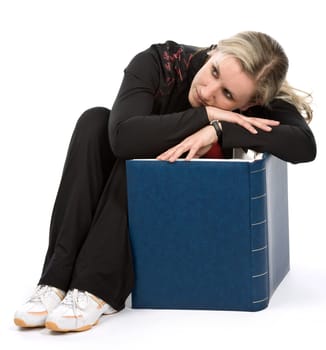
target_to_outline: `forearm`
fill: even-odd
[[[128,115],[126,111],[124,115],[122,106],[117,106],[117,108],[113,108],[109,126],[109,133],[111,146],[116,156],[123,159],[136,158],[154,158],[161,153],[180,142],[185,138],[203,127],[209,123],[205,109],[204,107],[195,108],[191,108],[185,111],[176,113],[157,115],[152,114],[146,115]]]
[[[292,163],[308,162],[313,160],[316,155],[316,146],[315,141],[310,129],[303,129],[298,126],[288,125],[281,125],[274,127],[271,132],[258,131],[258,133],[254,135],[237,125],[229,123],[222,122],[223,134],[223,148],[232,148],[239,147],[252,149],[258,152],[265,152],[273,154],[279,158]]]
[[[238,147],[249,148],[257,151],[270,153],[286,161],[295,163],[312,161],[316,155],[316,145],[314,137],[311,130],[303,118],[293,105],[281,100],[274,100],[268,109],[267,107],[256,106],[247,111],[246,115],[225,111],[221,111],[213,109],[208,111],[208,117],[219,120],[223,130],[223,137],[222,148],[233,148]],[[245,126],[243,120],[252,124],[255,128],[256,132],[254,132]]]

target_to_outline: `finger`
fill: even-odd
[[[280,124],[280,122],[276,120],[267,119],[265,118],[247,117],[243,117],[243,119],[244,119],[251,123],[255,123],[267,125],[272,126],[276,126]]]
[[[168,159],[169,162],[174,162],[181,157],[182,154],[186,152],[186,151],[183,150],[183,148],[180,148],[176,150],[175,151],[173,154],[172,153]]]
[[[264,131],[269,132],[272,130],[272,127],[268,125],[261,122],[254,122],[255,127],[256,127]]]
[[[165,160],[170,161],[168,162],[173,162],[180,158],[182,154],[183,154],[189,150],[189,146],[183,143],[180,144],[173,148],[165,158]]]
[[[268,120],[270,121],[266,121],[266,125],[267,124],[271,126],[276,126],[280,125],[280,122],[275,120]]]
[[[157,158],[159,160],[166,160],[174,153],[177,146],[175,146],[171,148],[164,152],[155,158]]]
[[[189,161],[195,157],[198,151],[199,147],[193,146],[189,151],[185,159],[185,160]]]
[[[257,130],[254,127],[250,121],[250,118],[236,113],[233,113],[229,116],[228,121],[229,122],[237,124],[246,129],[251,133],[253,134],[257,134]]]
[[[249,122],[243,118],[241,118],[237,120],[237,123],[241,126],[246,129],[251,133],[253,134],[257,134],[257,130],[256,129],[252,124],[252,123]]]
[[[260,129],[268,132],[272,131],[272,127],[278,126],[280,124],[278,121],[266,119],[260,118],[252,118],[248,121],[251,123],[256,127]]]
[[[165,152],[156,157],[157,160],[166,160],[167,156],[167,152]]]

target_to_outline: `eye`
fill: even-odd
[[[224,89],[223,92],[224,95],[227,99],[232,100],[233,100],[233,97],[231,93],[226,89]]]
[[[211,71],[212,75],[216,78],[220,77],[219,76],[219,71],[217,67],[213,65]]]

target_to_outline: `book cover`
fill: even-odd
[[[210,309],[256,311],[267,307],[271,295],[288,271],[289,262],[288,247],[287,202],[286,174],[283,162],[274,157],[265,155],[261,160],[210,160],[178,161],[173,164],[154,160],[128,160],[127,167],[129,226],[135,272],[135,287],[132,293],[132,308],[194,309]]]

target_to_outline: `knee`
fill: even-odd
[[[95,107],[87,110],[80,116],[77,122],[76,126],[76,130],[80,135],[80,133],[86,136],[90,136],[97,135],[103,133],[107,135],[108,131],[108,122],[110,113],[109,109],[102,107]]]

